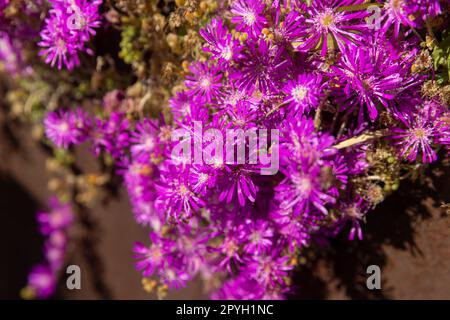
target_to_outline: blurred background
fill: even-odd
[[[363,225],[364,241],[347,241],[346,232],[321,248],[313,248],[307,254],[309,263],[295,274],[293,299],[450,299],[450,211],[441,205],[450,201],[450,171],[447,166],[428,171],[429,180],[421,182],[404,183],[398,192],[391,196],[369,215],[367,224]],[[20,299],[20,290],[26,285],[27,275],[31,267],[42,259],[42,239],[38,232],[35,217],[36,210],[45,209],[48,198],[45,149],[30,140],[30,128],[22,124],[6,122],[0,112],[0,208],[1,216],[0,249],[2,253],[0,267],[0,299]],[[156,295],[148,294],[143,290],[139,273],[135,271],[132,256],[132,246],[135,241],[148,242],[146,231],[135,223],[124,191],[120,189],[116,197],[106,203],[98,204],[88,211],[82,236],[76,234],[68,252],[67,263],[80,265],[82,273],[82,290],[69,291],[65,286],[65,276],[61,280],[55,299],[155,299]],[[207,298],[200,281],[195,281],[188,288],[169,294],[169,299],[192,299]],[[369,291],[366,286],[366,267],[373,264],[380,266],[382,274],[382,290]],[[87,150],[79,150],[80,167],[95,173],[97,164]]]

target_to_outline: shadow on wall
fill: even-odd
[[[33,265],[42,260],[42,248],[43,240],[38,231],[35,215],[40,206],[34,198],[20,185],[7,174],[0,171],[0,205],[1,215],[0,250],[2,253],[2,260],[5,259],[0,265],[0,299],[19,299],[20,290],[26,285],[27,276]]]
[[[417,224],[432,218],[441,218],[447,214],[440,208],[441,204],[450,202],[450,182],[448,178],[450,174],[450,167],[440,167],[426,172],[426,181],[422,183],[408,181],[404,181],[399,191],[390,196],[379,206],[373,211],[368,214],[367,223],[363,225],[364,241],[349,241],[347,237],[349,229],[344,229],[338,237],[330,241],[329,246],[315,251],[320,252],[318,256],[313,257],[311,264],[301,269],[294,277],[298,292],[291,297],[295,299],[324,299],[332,297],[356,299],[384,299],[399,298],[392,295],[393,289],[390,285],[389,275],[381,277],[383,290],[368,290],[366,286],[366,267],[375,264],[382,268],[387,265],[388,259],[386,252],[386,247],[407,251],[412,257],[423,256],[421,249],[416,242],[418,231]],[[445,255],[445,252],[431,252],[432,255]],[[414,290],[414,282],[409,286]],[[446,294],[436,292],[436,295]],[[444,281],[448,281],[448,274]],[[445,224],[441,224],[444,229]]]

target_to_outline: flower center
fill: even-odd
[[[38,282],[41,287],[45,287],[49,286],[52,282],[51,277],[48,275],[41,275],[39,278]]]
[[[208,177],[208,174],[204,173],[201,173],[199,176],[199,182],[201,183],[205,183],[208,179],[209,175]]]
[[[311,180],[307,177],[301,177],[296,180],[297,189],[301,195],[306,196],[307,196],[310,194],[313,187]]]
[[[254,12],[250,11],[243,15],[244,21],[247,25],[251,26],[255,23],[256,19]]]
[[[161,249],[157,247],[154,247],[149,256],[154,263],[158,263],[158,261],[160,261],[163,255]]]
[[[414,132],[415,137],[419,138],[420,139],[425,139],[427,135],[424,129],[420,128],[419,129],[415,129]]]
[[[303,101],[305,98],[308,92],[308,90],[305,86],[301,85],[299,85],[292,89],[292,90],[291,94],[295,101],[299,103]]]
[[[64,122],[65,123],[61,123],[59,126],[60,131],[64,133],[68,132],[69,131],[69,127],[68,123]]]
[[[357,219],[361,218],[361,213],[357,207],[353,205],[354,206],[350,206],[345,209],[345,213],[348,217],[352,218]]]
[[[179,191],[180,195],[184,197],[185,196],[189,194],[190,192],[188,188],[187,189],[186,185],[182,184],[183,185],[180,185]]]
[[[229,240],[224,243],[224,249],[225,252],[228,257],[232,257],[237,251],[238,247],[234,241]]]
[[[150,150],[153,149],[154,145],[154,141],[153,137],[149,136],[151,137],[147,137],[145,141],[145,147]]]
[[[323,13],[319,20],[322,27],[323,27],[327,29],[332,26],[334,25],[335,20],[335,16],[331,9],[330,9]]]
[[[221,56],[223,59],[228,61],[231,60],[232,56],[232,51],[230,46],[226,46],[222,51]]]
[[[262,237],[260,233],[255,231],[255,232],[252,233],[251,237],[251,241],[254,243],[259,243],[262,239]]]
[[[201,80],[200,85],[203,89],[208,89],[210,87],[211,83],[211,81],[209,77],[205,77]]]

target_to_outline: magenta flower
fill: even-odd
[[[33,291],[39,299],[45,299],[50,297],[54,292],[56,288],[56,278],[54,274],[50,268],[44,265],[39,265],[34,267],[28,277],[28,284],[29,288],[33,290]]]
[[[218,247],[212,249],[219,254],[219,260],[217,268],[226,268],[230,273],[232,269],[232,265],[236,263],[240,263],[243,261],[240,252],[240,238],[237,228],[231,228],[224,232],[223,240]]]
[[[54,245],[50,242],[46,242],[44,246],[44,255],[52,270],[58,270],[63,266],[66,253],[66,248],[64,247],[56,246]]]
[[[321,75],[305,74],[300,74],[296,80],[289,80],[283,89],[283,91],[286,95],[284,102],[289,105],[290,109],[295,113],[299,112],[301,114],[308,113],[312,109],[317,109],[321,98],[323,95],[323,88],[322,77]]]
[[[187,79],[185,82],[187,88],[189,89],[187,93],[191,96],[198,98],[200,97],[206,101],[204,102],[210,102],[219,95],[222,85],[221,80],[222,76],[219,72],[219,68],[214,65],[208,66],[208,63],[196,62],[191,65],[190,70],[192,75],[187,77]]]
[[[276,47],[271,49],[269,42],[268,44],[265,40],[261,40],[258,42],[253,42],[249,44],[248,51],[244,53],[242,59],[239,60],[240,68],[238,71],[236,70],[233,76],[239,89],[247,91],[251,95],[256,88],[263,93],[267,94],[272,92],[275,93],[279,91],[279,81],[281,78],[289,63],[282,55],[282,51]]]
[[[183,265],[172,264],[165,268],[161,269],[158,273],[162,282],[167,285],[168,289],[179,289],[186,286],[187,282],[192,279],[191,278],[188,273],[184,270]]]
[[[220,187],[221,191],[219,195],[219,200],[221,201],[225,200],[229,204],[234,198],[237,194],[238,201],[241,206],[244,206],[247,199],[251,202],[255,202],[256,196],[258,189],[252,180],[252,175],[257,171],[250,165],[232,165],[230,166],[225,166],[226,173],[221,179],[220,183]]]
[[[383,31],[388,31],[392,26],[394,30],[394,36],[396,39],[399,35],[401,26],[416,28],[422,27],[425,20],[429,17],[433,17],[441,13],[441,7],[438,0],[405,0],[401,1],[397,0],[387,0],[384,6],[384,13],[382,17],[383,23]]]
[[[282,209],[293,209],[295,215],[308,214],[313,206],[323,213],[327,214],[326,204],[332,204],[335,202],[335,198],[325,190],[323,190],[320,177],[321,170],[319,166],[315,166],[310,168],[302,168],[300,172],[295,170],[295,168],[290,168],[284,172],[287,177],[276,187],[276,198],[280,201]]]
[[[103,120],[99,118],[96,119],[95,128],[92,133],[93,137],[93,145],[95,154],[98,155],[103,151],[110,153],[113,158],[118,159],[123,156],[125,149],[129,146],[130,142],[129,136],[130,124],[124,113],[117,112],[113,112],[108,119]]]
[[[354,199],[342,202],[338,209],[341,216],[338,221],[334,227],[333,234],[335,235],[339,233],[349,222],[350,224],[350,231],[348,237],[349,240],[354,240],[356,236],[359,240],[363,240],[363,234],[361,226],[361,222],[365,222],[365,216],[369,209],[369,207],[367,203],[363,197],[357,196]]]
[[[153,275],[157,271],[164,267],[166,264],[170,264],[171,260],[171,255],[175,245],[175,243],[167,239],[163,238],[159,236],[155,233],[150,233],[149,236],[151,241],[151,245],[147,246],[141,243],[136,243],[133,250],[135,254],[134,257],[135,259],[139,260],[136,264],[136,268],[140,271],[142,271],[143,275],[147,277]]]
[[[249,275],[260,283],[264,287],[274,287],[277,285],[283,285],[283,277],[287,276],[289,271],[294,268],[288,264],[289,258],[288,256],[282,256],[279,251],[275,249],[271,255],[254,257],[254,259],[249,262],[246,271]]]
[[[224,283],[220,290],[216,292],[212,295],[212,299],[219,300],[259,300],[263,297],[265,292],[265,288],[257,281],[253,279],[249,279],[246,275],[240,274],[238,277],[228,280]]]
[[[77,109],[74,111],[70,110],[66,111],[61,110],[48,113],[44,121],[46,136],[58,147],[67,149],[70,145],[77,145],[88,139],[90,131],[90,124],[88,116],[81,109]]]
[[[160,175],[160,179],[155,185],[158,196],[156,200],[156,205],[160,210],[164,210],[169,218],[179,221],[182,219],[191,217],[195,212],[205,205],[204,201],[192,190],[192,187],[189,182],[189,170],[181,165],[176,166],[176,165],[169,163],[165,163],[161,169]]]
[[[170,106],[173,114],[175,118],[180,120],[184,119],[184,118],[192,115],[192,111],[195,106],[194,105],[196,104],[192,98],[184,91],[180,91],[182,92],[178,92],[175,96],[170,99]]]
[[[307,9],[308,16],[305,20],[304,37],[303,35],[301,44],[296,48],[301,51],[305,51],[314,49],[320,45],[322,55],[325,55],[333,44],[335,43],[342,52],[346,46],[361,43],[362,39],[362,35],[367,29],[364,19],[368,14],[363,10],[359,11],[336,10],[340,7],[362,4],[365,0],[314,0]]]
[[[206,29],[201,29],[199,32],[201,36],[205,39],[208,44],[208,46],[204,48],[204,50],[211,53],[213,59],[218,59],[219,64],[227,66],[236,56],[242,48],[237,40],[233,38],[232,34],[228,32],[228,30],[223,24],[222,20],[218,19],[213,19],[206,27]]]
[[[303,30],[304,18],[300,13],[296,11],[292,11],[288,13],[282,22],[278,20],[280,20],[280,12],[281,8],[277,8],[277,12],[276,19],[274,26],[274,41],[283,45],[287,43],[291,43],[295,42],[299,40],[303,34]]]
[[[151,119],[145,119],[136,125],[136,130],[130,134],[130,141],[132,145],[130,149],[134,158],[144,154],[150,154],[155,153],[158,146],[158,126],[157,122]]]
[[[45,235],[49,235],[55,231],[64,229],[68,227],[72,222],[74,218],[71,208],[69,204],[61,204],[56,197],[50,198],[50,210],[47,212],[37,212],[37,219],[40,226],[41,233]]]
[[[189,183],[192,187],[193,191],[198,194],[204,196],[206,195],[216,186],[218,178],[221,172],[221,167],[217,167],[208,165],[194,165],[190,167]]]
[[[257,37],[261,32],[267,22],[266,18],[264,17],[263,13],[265,6],[263,2],[259,0],[251,0],[245,1],[241,0],[237,0],[232,3],[231,12],[233,15],[231,22],[237,24],[236,30],[240,31],[245,32],[251,36]]]
[[[441,112],[439,106],[432,102],[423,105],[421,110],[414,114],[410,114],[399,117],[403,125],[402,127],[397,127],[392,129],[392,139],[394,140],[394,144],[399,148],[399,155],[411,162],[415,161],[420,152],[422,155],[422,163],[430,163],[437,160],[437,155],[434,149],[435,143],[437,143],[443,134],[447,133],[447,137],[449,130],[448,126],[441,126],[437,119]]]
[[[370,118],[373,122],[378,116],[378,105],[380,104],[388,109],[388,103],[396,97],[398,92],[402,91],[402,86],[406,79],[402,78],[402,71],[399,63],[392,62],[392,55],[396,53],[389,53],[383,48],[377,45],[372,48],[359,47],[351,50],[346,50],[337,66],[332,68],[335,76],[339,77],[342,88],[335,91],[343,90],[341,98],[337,92],[338,100],[343,106],[342,110],[349,109],[349,112],[359,109],[360,121],[363,117],[363,106],[367,109]]]
[[[96,35],[96,29],[100,27],[101,25],[99,10],[99,8],[102,4],[103,0],[54,0],[57,4],[59,1],[61,8],[65,8],[67,13],[71,14],[68,19],[69,28],[73,34],[77,35],[82,41],[89,41],[92,36]],[[67,1],[69,4],[68,8],[63,6],[67,6]]]
[[[58,69],[62,68],[63,64],[70,70],[79,65],[80,63],[78,56],[78,52],[85,52],[92,54],[91,50],[85,47],[85,43],[90,40],[90,37],[96,33],[94,29],[100,26],[100,18],[98,13],[99,7],[103,2],[100,0],[95,0],[91,2],[84,0],[51,0],[52,8],[49,12],[49,16],[45,20],[45,25],[41,33],[41,40],[38,45],[43,48],[39,54],[45,57],[45,62],[52,66],[57,65]]]
[[[247,220],[247,221],[244,227],[243,241],[245,241],[244,251],[252,255],[259,255],[265,252],[270,248],[273,243],[274,232],[267,221],[261,220]]]

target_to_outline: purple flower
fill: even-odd
[[[71,208],[69,204],[61,204],[56,197],[50,198],[50,211],[46,212],[37,212],[37,218],[42,234],[49,235],[55,231],[66,229],[73,222],[74,218]]]
[[[189,181],[192,188],[194,192],[200,195],[204,196],[208,194],[208,191],[212,190],[216,185],[221,169],[217,167],[208,165],[193,165],[190,169],[190,174]]]
[[[191,116],[193,108],[195,108],[196,103],[193,100],[185,91],[181,91],[181,92],[176,93],[176,95],[170,99],[170,106],[173,114],[175,118],[181,120],[185,118],[186,117]]]
[[[57,147],[61,147],[66,149],[73,144],[77,145],[87,140],[90,130],[90,122],[87,114],[80,109],[76,109],[75,111],[70,110],[66,111],[61,110],[48,113],[44,121],[46,135]]]
[[[212,21],[207,25],[206,29],[201,29],[199,32],[201,36],[205,39],[208,44],[208,47],[205,47],[204,50],[211,53],[213,59],[218,59],[219,64],[227,66],[236,56],[242,48],[237,40],[233,38],[232,34],[228,32],[228,30],[223,24],[222,20],[218,19],[212,19]]]
[[[97,118],[95,128],[93,131],[93,141],[95,155],[99,155],[102,150],[106,150],[113,158],[118,159],[124,154],[126,148],[129,146],[130,142],[129,136],[130,124],[124,113],[117,112],[113,112],[108,119],[104,120]]]
[[[34,267],[28,277],[28,288],[30,288],[39,299],[45,299],[49,297],[54,294],[56,287],[56,279],[55,275],[52,270],[48,267],[44,265],[39,265]]]
[[[154,208],[154,202],[156,198],[154,183],[154,181],[157,176],[157,168],[150,163],[150,154],[143,154],[125,165],[126,169],[123,173],[124,183],[127,190],[135,217],[136,220],[139,224],[152,226],[155,230],[159,230],[162,224],[163,216],[157,213]]]
[[[73,37],[67,25],[67,14],[65,14],[60,10],[54,9],[50,11],[50,16],[45,20],[46,24],[44,29],[41,32],[41,41],[39,42],[39,46],[45,48],[41,50],[40,55],[45,57],[45,62],[49,64],[53,67],[56,63],[59,70],[62,68],[63,64],[70,70],[71,70],[80,63],[78,55],[79,44],[77,43],[77,39]]]
[[[197,232],[189,230],[191,228],[179,228],[180,232],[179,236],[177,238],[177,249],[182,261],[182,264],[186,266],[186,270],[189,275],[195,275],[205,265],[207,252],[207,246],[206,244],[210,237],[201,231]]]
[[[61,8],[65,8],[67,13],[71,14],[68,19],[67,22],[72,33],[79,37],[83,41],[89,41],[91,36],[96,35],[96,29],[101,26],[101,18],[99,14],[99,8],[102,4],[103,0],[57,0],[53,0],[57,3],[60,3]],[[65,7],[67,2],[69,3],[69,7]]]
[[[237,227],[232,227],[225,231],[224,236],[223,234],[223,239],[219,246],[213,249],[215,252],[219,253],[219,259],[217,267],[220,268],[226,268],[230,273],[232,269],[232,265],[236,263],[240,263],[243,261],[240,254],[240,246],[241,242],[240,239],[240,235]]]
[[[284,283],[283,278],[287,276],[289,271],[293,269],[293,267],[287,263],[291,260],[288,256],[284,256],[280,254],[279,250],[276,249],[272,251],[272,254],[264,256],[255,256],[248,264],[246,271],[252,279],[253,278],[263,285],[263,287],[273,287],[277,285],[281,285]]]
[[[287,43],[287,42],[291,43],[299,40],[299,38],[303,35],[303,31],[304,17],[296,11],[292,11],[288,13],[282,22],[278,20],[280,20],[280,8],[277,8],[277,13],[273,31],[274,35],[274,41],[283,45]]]
[[[192,189],[192,187],[189,182],[189,169],[180,165],[175,165],[168,162],[161,167],[160,180],[155,183],[157,194],[156,204],[157,208],[166,212],[168,217],[176,221],[180,221],[181,219],[190,217],[198,210],[205,205],[204,201]]]
[[[332,148],[335,138],[328,134],[320,132],[316,132],[313,120],[309,118],[305,117],[298,118],[294,116],[290,116],[283,122],[282,133],[282,140],[280,146],[280,153],[290,156],[286,157],[281,157],[281,161],[289,165],[294,161],[297,163],[304,163],[308,165],[315,163],[322,157],[326,157],[334,155],[336,151]]]
[[[130,134],[130,141],[132,145],[130,149],[134,158],[144,154],[154,154],[158,146],[158,135],[157,137],[158,126],[157,122],[151,119],[145,119],[136,125],[136,130]]]
[[[52,270],[59,270],[63,265],[66,253],[66,248],[63,246],[59,246],[55,245],[49,241],[45,243],[44,248],[44,254],[47,261]]]
[[[168,289],[179,289],[186,286],[187,282],[191,279],[188,273],[184,270],[184,266],[181,264],[179,265],[173,264],[169,266],[158,271],[158,273],[162,282],[167,285]]]
[[[280,86],[279,81],[281,78],[289,63],[282,54],[284,53],[277,47],[271,48],[269,43],[262,39],[258,42],[250,42],[247,50],[239,61],[239,69],[234,72],[233,76],[239,89],[247,91],[251,95],[255,89],[257,89],[265,94],[278,92]]]
[[[357,196],[352,200],[343,202],[339,207],[339,211],[342,215],[334,227],[334,235],[340,232],[345,225],[349,222],[351,223],[350,231],[348,237],[349,240],[354,240],[356,235],[360,241],[363,239],[363,235],[361,227],[361,221],[364,221],[366,213],[369,209],[367,202],[361,196]]]
[[[433,148],[434,144],[441,136],[443,132],[448,132],[448,127],[439,126],[439,124],[436,120],[440,113],[440,107],[433,103],[429,103],[422,106],[423,109],[414,114],[407,114],[400,118],[403,125],[402,127],[397,127],[392,129],[392,139],[394,140],[394,144],[399,148],[399,155],[405,158],[411,162],[415,161],[420,152],[422,155],[422,163],[430,163],[437,160],[437,155]]]
[[[185,84],[188,89],[188,94],[197,98],[201,97],[206,102],[210,102],[219,95],[222,85],[221,80],[222,76],[219,72],[219,68],[214,65],[209,66],[207,63],[198,62],[191,64],[190,70],[192,75],[187,77]]]
[[[234,199],[234,195],[236,194],[240,205],[244,206],[247,198],[251,203],[255,201],[258,188],[254,183],[251,178],[252,174],[256,172],[252,165],[233,165],[231,166],[225,166],[226,173],[221,179],[220,183],[220,187],[221,191],[219,195],[219,200],[221,201],[225,200],[228,204]]]
[[[378,117],[378,112],[377,108],[379,103],[388,109],[388,102],[392,100],[396,97],[397,93],[402,90],[402,82],[406,81],[402,77],[399,63],[393,62],[393,53],[389,53],[383,48],[377,45],[371,48],[360,47],[345,51],[342,58],[336,66],[332,67],[333,75],[339,77],[342,89],[335,89],[342,93],[337,93],[338,102],[343,105],[342,111],[348,109],[351,111],[359,109],[360,120],[363,116],[363,106],[367,109],[369,116],[372,121]]]
[[[312,109],[317,109],[321,98],[323,95],[323,88],[322,77],[321,75],[307,74],[299,74],[296,80],[289,80],[283,89],[283,91],[286,95],[286,99],[282,102],[290,105],[289,106],[293,111],[295,113],[299,112],[301,114],[308,113]]]
[[[259,0],[251,0],[245,1],[241,0],[237,0],[232,3],[231,12],[233,15],[231,22],[237,24],[236,30],[248,33],[249,35],[257,37],[261,32],[261,31],[267,23],[267,21],[263,14],[265,6],[263,2]]]
[[[323,158],[331,156],[335,152],[331,147],[334,140],[330,135],[320,135],[315,132],[313,123],[310,119],[303,118],[298,121],[293,117],[286,124],[283,140],[281,144],[281,154],[290,155],[283,160],[285,165],[279,170],[286,176],[275,189],[276,194],[275,198],[279,201],[282,209],[293,209],[295,215],[308,214],[313,207],[326,214],[328,210],[324,207],[328,203],[334,203],[335,199],[332,195],[331,185],[328,183],[324,183],[324,165]]]
[[[7,70],[9,74],[14,76],[23,75],[28,75],[32,73],[32,66],[27,66],[24,62],[24,54],[22,46],[22,43],[18,41],[14,41],[14,38],[9,34],[5,32],[0,32],[0,60],[3,64],[5,69]]]
[[[308,16],[305,20],[305,27],[302,42],[296,49],[303,51],[314,49],[320,45],[322,55],[325,55],[332,45],[335,43],[342,52],[346,46],[360,43],[362,39],[361,33],[365,33],[367,29],[364,19],[368,14],[363,10],[357,11],[336,10],[340,7],[362,4],[365,0],[314,0],[307,9]]]
[[[313,166],[309,168],[301,165],[299,169],[293,166],[287,169],[283,169],[282,172],[287,176],[276,188],[276,198],[280,201],[282,209],[293,209],[296,215],[307,214],[312,210],[312,207],[314,207],[323,213],[327,214],[326,204],[335,202],[335,198],[330,193],[323,189],[321,181],[321,171],[319,166]]]
[[[258,255],[265,252],[270,248],[273,243],[274,232],[267,221],[261,220],[247,220],[245,227],[245,238],[240,241],[245,241],[244,252],[254,255]]]
[[[407,27],[418,28],[422,26],[424,21],[429,17],[433,17],[441,13],[441,8],[438,0],[388,0],[384,6],[384,13],[382,17],[383,22],[383,31],[387,31],[392,25],[394,29],[394,37],[397,38],[400,32],[400,28],[402,25]]]
[[[142,271],[143,275],[147,277],[152,275],[166,265],[171,263],[171,255],[175,245],[175,243],[167,239],[163,238],[159,236],[155,233],[150,233],[149,236],[151,241],[151,245],[147,246],[141,243],[136,243],[133,250],[135,254],[134,258],[139,260],[136,264],[137,270]]]
[[[39,54],[45,57],[45,62],[50,64],[53,67],[56,63],[59,70],[64,65],[70,70],[79,65],[80,63],[78,56],[78,52],[83,52],[92,53],[91,49],[86,49],[85,44],[95,32],[94,29],[100,26],[98,10],[103,1],[95,0],[91,2],[84,0],[51,0],[52,8],[49,12],[49,16],[45,20],[45,25],[41,33],[41,40],[38,45],[43,48]]]
[[[263,297],[265,292],[265,288],[257,281],[253,279],[249,279],[245,274],[241,274],[235,278],[226,281],[220,289],[212,295],[212,299],[219,300],[259,300]]]

